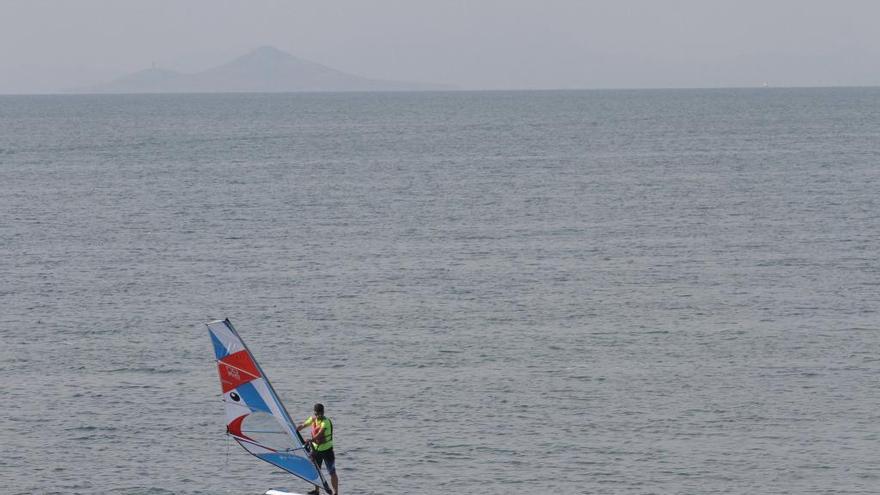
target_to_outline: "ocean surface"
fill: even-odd
[[[877,494],[880,486],[880,89],[803,89],[240,95],[0,97],[0,387],[0,494],[260,494],[270,488],[307,490],[309,486],[250,456],[226,436],[219,385],[205,321],[229,317],[247,341],[295,419],[303,419],[319,400],[334,421],[341,495],[484,494]]]

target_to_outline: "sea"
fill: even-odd
[[[755,89],[283,94],[0,96],[0,431],[1,494],[249,495],[272,488],[303,492],[311,486],[249,455],[228,437],[207,321],[228,317],[243,336],[295,420],[305,419],[319,401],[332,419],[341,495],[559,494],[880,494],[880,88]]]

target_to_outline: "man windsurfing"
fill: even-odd
[[[338,484],[338,480],[335,467],[335,455],[333,449],[333,434],[332,421],[328,418],[324,416],[324,406],[320,403],[316,403],[313,409],[314,414],[297,426],[297,432],[311,425],[311,439],[306,441],[310,443],[313,458],[319,470],[325,462],[327,471],[330,475],[334,495],[339,495]],[[308,492],[309,495],[317,495],[320,489],[316,486],[312,491]]]

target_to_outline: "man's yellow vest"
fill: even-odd
[[[333,446],[333,440],[332,423],[329,418],[325,417],[318,422],[313,415],[306,420],[305,425],[312,425],[312,437],[314,438],[317,431],[323,427],[323,442],[319,444],[315,442],[312,442],[312,447],[314,451],[325,451],[331,449]]]

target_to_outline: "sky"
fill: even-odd
[[[273,46],[299,57],[370,78],[449,84],[465,89],[659,88],[786,86],[880,86],[880,2],[873,0],[579,0],[0,0],[0,93],[43,93],[101,83],[151,66],[191,73],[218,65],[260,46]]]

